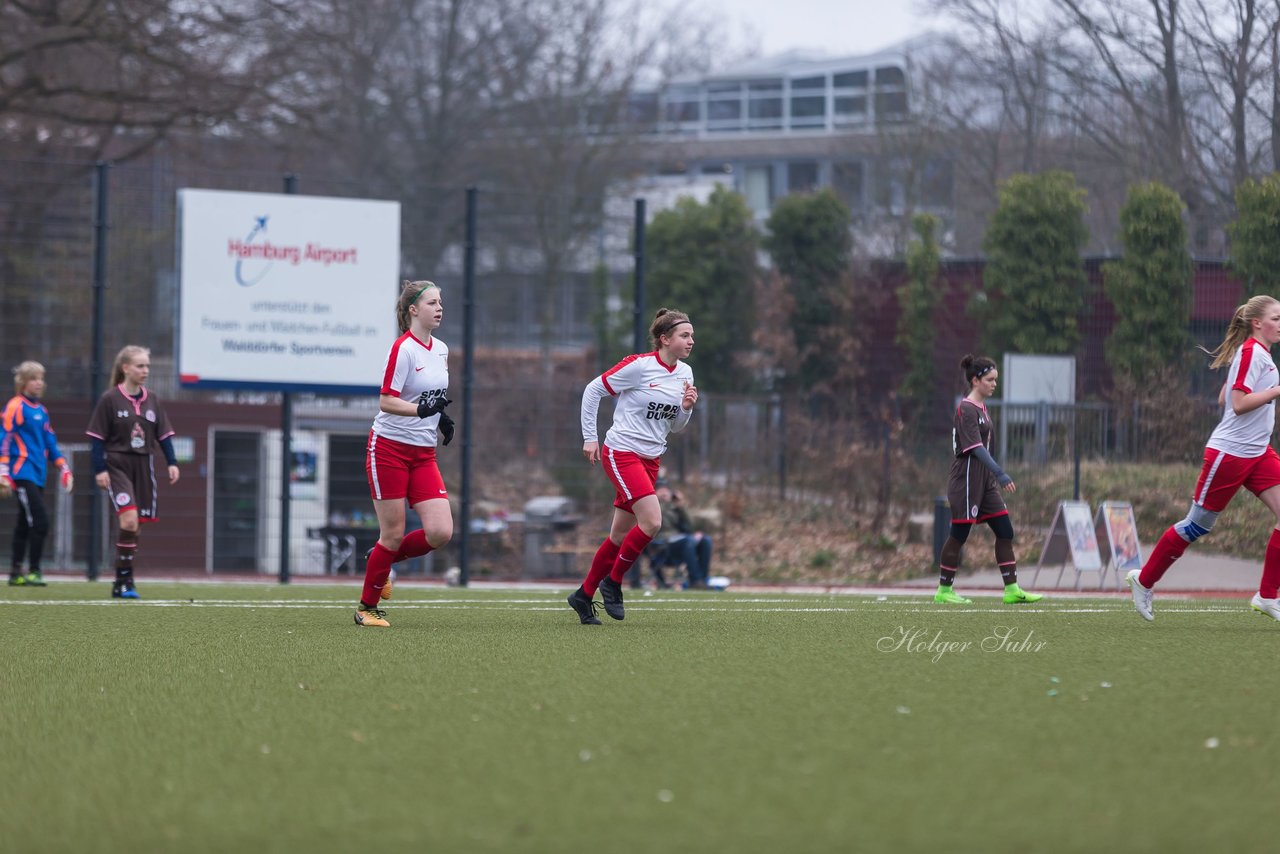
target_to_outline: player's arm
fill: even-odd
[[[1232,408],[1236,415],[1242,415],[1255,410],[1280,398],[1280,386],[1248,392],[1238,387],[1232,389],[1231,394]]]
[[[598,415],[600,402],[605,398],[611,396],[603,375],[595,378],[586,385],[583,392],[580,413],[580,426],[584,441],[583,448],[584,458],[593,463],[598,462],[600,458],[600,447],[598,435]]]
[[[1002,488],[1012,491],[1016,488],[1011,477],[998,464],[985,446],[980,445],[970,451],[973,457],[977,459],[990,470],[997,480],[998,485]]]

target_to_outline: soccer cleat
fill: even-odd
[[[1264,598],[1259,594],[1254,594],[1251,601],[1251,606],[1254,611],[1273,617],[1273,619],[1280,620],[1280,599],[1270,598],[1272,599]]]
[[[137,600],[141,598],[133,583],[131,582],[124,582],[121,586],[119,598]]]
[[[595,615],[596,604],[593,598],[587,596],[581,586],[567,598],[568,604],[573,608],[580,618],[581,625],[600,625],[601,621]]]
[[[32,586],[43,587],[48,585],[43,579],[41,572],[32,572],[27,575],[25,582],[27,586]]]
[[[1139,580],[1140,570],[1132,569],[1126,575],[1126,581],[1131,589],[1135,609],[1145,620],[1154,621],[1153,606],[1153,590],[1143,586]]]
[[[934,597],[934,602],[941,604],[971,604],[972,600],[959,595],[955,593],[952,587],[940,585]]]
[[[385,618],[386,615],[384,610],[373,608],[368,608],[362,603],[360,603],[354,615],[354,621],[359,626],[390,627],[390,623]]]
[[[1003,595],[1003,602],[1007,604],[1030,603],[1038,601],[1043,598],[1043,594],[1038,594],[1025,592],[1015,583],[1006,586]]]
[[[599,587],[605,611],[612,618],[616,620],[624,620],[623,596],[621,584],[607,576],[601,580]]]
[[[26,576],[18,575],[9,577],[8,586],[24,586],[28,583]]]

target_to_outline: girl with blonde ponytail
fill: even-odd
[[[1219,401],[1223,408],[1221,420],[1206,444],[1202,468],[1187,517],[1171,526],[1156,544],[1141,570],[1131,570],[1126,576],[1137,612],[1146,620],[1153,620],[1153,587],[1190,544],[1211,531],[1219,515],[1241,486],[1254,493],[1278,519],[1266,547],[1259,589],[1250,602],[1253,610],[1280,620],[1280,603],[1277,599],[1280,588],[1280,457],[1269,443],[1275,424],[1275,401],[1280,395],[1280,379],[1270,349],[1280,341],[1280,300],[1258,294],[1236,309],[1221,345],[1209,353],[1213,369],[1230,365]]]

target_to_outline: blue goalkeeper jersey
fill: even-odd
[[[2,431],[0,438],[0,464],[7,464],[11,479],[27,481],[44,488],[48,475],[47,462],[52,461],[55,466],[62,466],[66,462],[58,446],[56,435],[51,426],[48,411],[38,400],[19,395],[9,400],[0,416]]]

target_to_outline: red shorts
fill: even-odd
[[[447,499],[448,495],[436,462],[435,448],[408,444],[377,435],[371,430],[366,453],[366,471],[372,497],[376,500],[408,499],[411,506],[429,499]]]
[[[636,500],[655,493],[655,485],[660,466],[660,458],[648,459],[631,452],[614,450],[605,445],[602,454],[602,460],[605,471],[616,490],[614,506],[630,512]]]
[[[1212,512],[1219,512],[1224,509],[1242,485],[1255,495],[1275,486],[1280,486],[1280,456],[1270,445],[1262,455],[1249,458],[1236,457],[1216,449],[1205,448],[1204,461],[1193,499],[1194,503]]]

